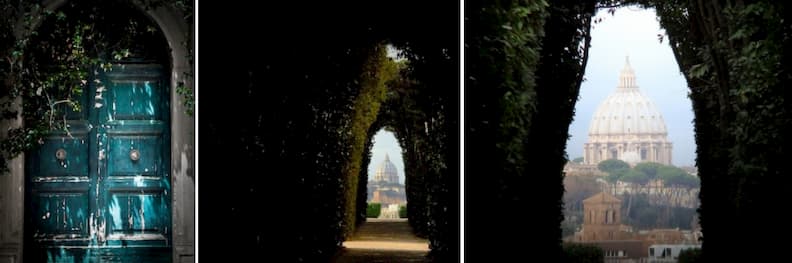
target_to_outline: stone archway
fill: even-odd
[[[194,118],[185,114],[184,98],[178,94],[175,87],[183,83],[188,89],[193,87],[191,62],[188,57],[192,55],[191,47],[194,40],[189,39],[194,31],[185,20],[181,10],[172,6],[166,5],[150,8],[138,1],[131,1],[136,11],[148,17],[158,26],[167,42],[163,48],[168,48],[168,71],[164,72],[165,82],[170,88],[168,94],[164,94],[170,101],[171,106],[168,111],[161,113],[170,120],[170,125],[164,128],[170,131],[170,141],[165,143],[170,146],[170,154],[162,157],[170,164],[167,172],[170,176],[168,183],[171,189],[169,204],[172,208],[169,213],[172,219],[167,226],[171,233],[172,262],[194,262],[195,246],[194,220],[195,214],[195,184],[194,167],[195,145]],[[10,175],[0,178],[4,189],[0,194],[0,221],[4,222],[0,228],[0,258],[14,262],[23,260],[23,237],[30,234],[23,231],[25,181],[27,176],[25,169],[26,163],[24,154],[9,162]],[[59,10],[69,1],[60,0],[46,3],[43,10]],[[27,33],[19,21],[15,35],[20,37]],[[2,127],[18,127],[22,125],[22,120],[11,123],[2,123]],[[42,21],[34,21],[34,31],[38,28]]]

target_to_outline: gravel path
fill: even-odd
[[[343,248],[333,262],[340,263],[357,263],[370,262],[379,263],[410,262],[408,263],[418,262],[422,263],[431,261],[426,256],[429,251],[427,240],[414,236],[406,219],[375,219],[369,218],[357,231],[353,236],[343,243]]]

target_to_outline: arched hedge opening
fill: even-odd
[[[433,163],[416,163],[412,166],[433,166],[431,193],[426,186],[408,188],[408,195],[426,193],[422,198],[433,198],[421,209],[428,215],[425,220],[411,216],[411,221],[425,227],[435,258],[457,257],[457,174],[458,92],[458,38],[455,30],[458,16],[452,3],[441,6],[413,3],[388,6],[381,3],[349,4],[336,2],[286,8],[274,5],[261,9],[220,6],[211,10],[235,12],[239,15],[215,25],[224,28],[225,41],[202,44],[203,50],[222,50],[201,55],[204,74],[219,75],[201,80],[203,98],[212,98],[200,107],[200,127],[201,201],[212,198],[218,205],[200,208],[202,247],[212,247],[206,254],[218,253],[288,261],[325,261],[338,251],[342,241],[353,232],[365,212],[365,172],[370,146],[370,141],[383,114],[390,100],[382,100],[390,88],[389,73],[384,44],[389,43],[404,51],[410,63],[398,77],[416,80],[405,89],[420,93],[414,105],[397,107],[422,113],[410,120],[430,130],[434,136],[420,150],[433,154]],[[257,25],[254,31],[267,37],[251,36],[250,27],[241,25]],[[407,135],[394,129],[408,141],[423,139]],[[219,213],[223,216],[203,217],[204,213]],[[343,21],[336,17],[357,17],[353,20]],[[266,218],[257,217],[263,209]]]
[[[771,259],[783,249],[780,245],[752,240],[772,240],[772,236],[786,236],[790,230],[781,227],[773,231],[757,230],[757,226],[772,222],[773,203],[783,199],[783,190],[791,186],[788,167],[782,163],[789,157],[789,141],[786,137],[792,127],[791,104],[785,101],[791,94],[784,86],[790,82],[789,53],[784,47],[789,44],[792,28],[782,14],[789,9],[785,3],[766,1],[648,1],[561,1],[467,2],[465,13],[468,23],[466,61],[467,159],[496,165],[487,167],[468,165],[466,171],[467,198],[478,200],[467,208],[466,221],[472,225],[488,226],[480,230],[468,228],[468,246],[484,247],[488,254],[468,253],[472,257],[496,255],[505,259],[523,258],[520,248],[526,243],[489,243],[482,240],[509,240],[514,236],[535,240],[534,248],[560,258],[561,248],[560,231],[557,227],[561,220],[562,171],[567,133],[586,63],[591,15],[596,9],[631,4],[655,8],[678,63],[687,80],[694,109],[698,168],[702,186],[699,213],[704,239],[702,255],[707,261]],[[531,209],[529,216],[509,218],[491,216],[515,207]]]

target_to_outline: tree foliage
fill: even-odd
[[[629,164],[621,160],[615,159],[610,159],[602,161],[598,164],[598,169],[604,172],[609,173],[619,170],[629,169],[630,168]]]
[[[646,174],[649,179],[652,180],[658,177],[658,169],[665,166],[665,165],[659,163],[649,162],[643,162],[635,165],[634,169]]]
[[[369,203],[364,211],[365,211],[365,213],[366,217],[371,218],[378,218],[381,212],[381,204],[379,203]]]
[[[446,94],[437,93],[436,87],[452,89],[448,82],[439,82],[435,79],[424,75],[437,70],[433,65],[444,65],[445,74],[451,75],[453,71],[452,65],[454,60],[450,57],[430,63],[417,57],[408,56],[408,62],[400,77],[389,85],[390,89],[385,104],[380,111],[380,121],[371,127],[378,129],[384,127],[393,132],[401,145],[405,166],[405,187],[407,191],[407,211],[410,224],[417,235],[429,237],[432,256],[438,261],[447,260],[457,256],[449,254],[457,248],[447,241],[455,239],[457,207],[449,205],[455,203],[454,191],[446,188],[457,183],[458,177],[452,176],[458,172],[454,155],[458,150],[456,144],[451,143],[457,135],[454,129],[457,124],[456,120],[448,117],[455,115],[459,100],[449,100]]]
[[[632,226],[636,229],[642,230],[645,229],[666,229],[671,228],[690,229],[694,228],[691,224],[698,216],[695,208],[679,207],[675,207],[663,204],[658,204],[650,202],[650,196],[646,194],[625,194],[622,199],[629,202],[622,203],[625,206],[630,206],[621,210],[623,223]]]
[[[697,165],[702,183],[700,221],[706,239],[703,249],[707,261],[738,260],[762,261],[767,254],[761,252],[775,249],[754,245],[736,247],[740,240],[765,240],[774,235],[786,235],[790,230],[780,232],[750,231],[751,226],[762,224],[768,218],[760,215],[773,209],[769,204],[782,197],[783,190],[792,185],[789,178],[789,166],[785,164],[790,146],[785,134],[789,134],[792,128],[792,104],[786,101],[791,96],[788,87],[792,76],[788,62],[790,57],[787,47],[790,43],[790,22],[782,17],[788,10],[786,2],[768,1],[658,1],[650,3],[657,8],[661,25],[668,34],[669,42],[691,90],[690,98],[693,102],[697,149]]]
[[[691,263],[702,262],[702,250],[699,248],[695,248],[691,249],[685,249],[681,251],[678,257],[678,262],[681,263]]]
[[[563,248],[564,262],[596,263],[603,263],[605,258],[603,250],[597,246],[584,244],[574,243],[564,243]]]
[[[672,166],[661,166],[657,171],[656,177],[664,181],[665,186],[672,186],[695,187],[700,187],[699,178],[692,176],[685,171],[680,168]]]
[[[631,168],[627,163],[620,160],[611,159],[600,162],[598,168],[603,171],[609,173],[605,179],[609,182],[614,183],[618,181],[633,183],[639,185],[644,185],[653,180],[659,179],[663,181],[665,186],[678,186],[692,188],[700,187],[699,178],[691,175],[682,169],[671,165],[665,165],[657,163],[646,162],[637,164]]]
[[[563,181],[565,188],[564,199],[565,209],[570,212],[573,211],[583,211],[582,201],[602,191],[602,190],[596,176],[566,176]]]
[[[475,1],[466,3],[466,74],[466,117],[467,159],[488,165],[467,165],[466,172],[467,198],[478,201],[466,210],[475,211],[466,215],[468,224],[488,226],[480,229],[469,229],[465,233],[478,237],[471,244],[496,257],[495,261],[508,261],[522,257],[523,243],[492,243],[484,241],[528,236],[538,241],[533,248],[544,252],[553,262],[561,259],[561,231],[557,228],[536,228],[532,226],[558,226],[563,219],[561,198],[563,194],[562,169],[567,161],[563,146],[568,138],[568,127],[574,113],[574,105],[585,68],[589,39],[590,19],[594,9],[594,1]],[[490,216],[519,207],[532,207],[532,214],[541,216],[520,217],[520,220]],[[466,255],[482,256],[473,251]]]
[[[398,75],[396,63],[386,56],[386,46],[381,43],[372,49],[367,59],[363,63],[361,76],[359,78],[360,92],[352,105],[351,124],[350,153],[343,170],[344,192],[345,236],[353,234],[357,220],[356,210],[358,205],[357,199],[360,195],[358,193],[360,184],[365,184],[367,180],[358,180],[362,170],[368,170],[362,168],[364,155],[368,156],[366,145],[366,140],[369,135],[369,129],[379,114],[380,106],[384,100],[387,88],[386,84]]]
[[[629,169],[625,171],[624,171],[622,175],[620,176],[619,180],[626,182],[632,183],[634,184],[643,185],[649,182],[649,176],[648,176],[644,173],[635,169]]]

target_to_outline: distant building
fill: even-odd
[[[649,247],[648,263],[656,263],[677,262],[680,253],[685,250],[692,249],[701,248],[701,245],[695,244],[656,244]]]
[[[619,230],[623,228],[621,225],[621,207],[622,201],[609,193],[601,192],[583,201],[584,211],[582,236],[580,240],[586,242],[590,241],[613,240],[622,240],[632,238],[632,233]]]
[[[586,244],[598,247],[603,251],[605,263],[642,263],[647,262],[647,254],[648,244],[642,240],[633,239],[631,240],[613,240],[603,241],[585,242]]]
[[[584,217],[582,230],[565,240],[569,242],[583,243],[596,246],[602,249],[605,257],[604,262],[616,262],[620,263],[633,262],[674,262],[678,256],[681,249],[686,248],[700,247],[698,240],[700,232],[675,229],[656,229],[645,231],[634,232],[631,226],[621,224],[621,200],[606,192],[601,192],[583,201]],[[659,252],[661,248],[665,250]]]
[[[678,229],[652,229],[643,235],[645,240],[650,241],[655,244],[677,244],[698,243],[693,241],[690,235],[691,231],[681,231]]]
[[[394,164],[389,160],[389,156],[386,154],[385,159],[378,167],[373,177],[367,184],[368,195],[367,202],[372,203],[381,203],[383,208],[395,203],[398,205],[407,203],[406,202],[405,186],[399,182],[398,172]]]
[[[627,58],[624,67],[621,72],[619,83],[615,91],[601,103],[593,115],[589,130],[588,142],[584,144],[584,164],[595,165],[604,160],[617,158],[633,165],[641,162],[653,162],[670,165],[672,160],[672,143],[668,140],[666,127],[663,117],[651,100],[641,93],[635,79],[635,74]]]

